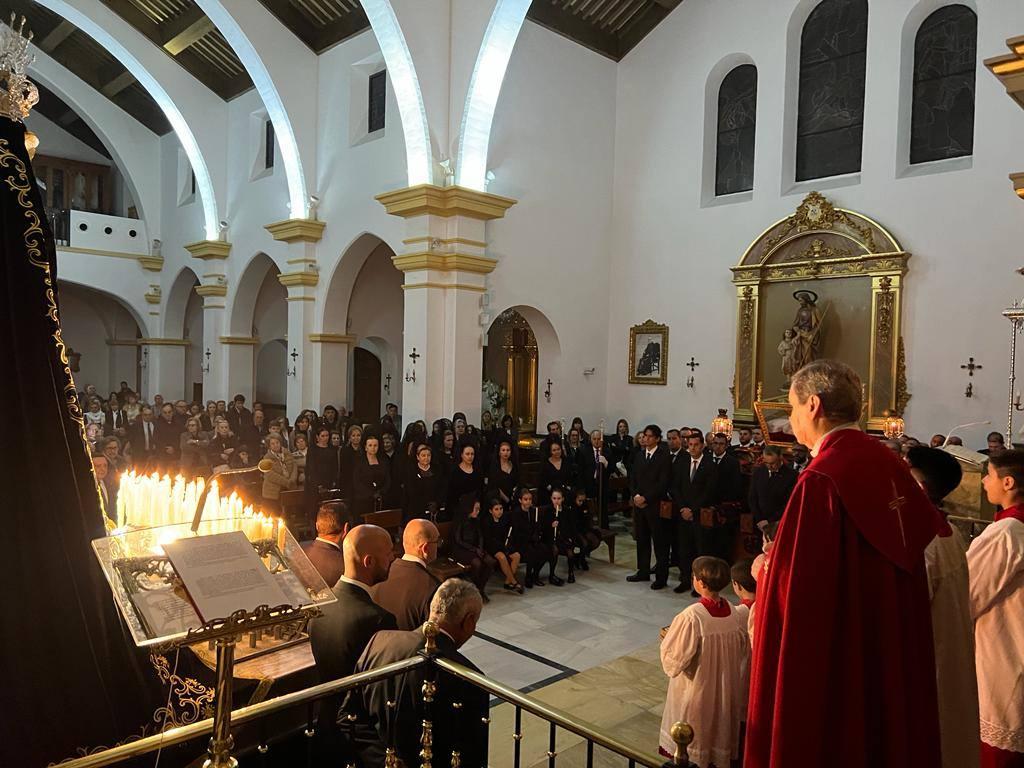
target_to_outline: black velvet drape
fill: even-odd
[[[0,280],[0,401],[3,405],[0,513],[4,544],[0,553],[0,766],[41,766],[153,731],[155,709],[162,705],[155,678],[123,629],[109,590],[89,543],[104,532],[100,503],[82,432],[82,418],[61,338],[53,241],[24,143],[24,126],[0,117],[0,241],[3,251]]]

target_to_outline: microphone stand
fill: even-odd
[[[273,463],[268,459],[263,459],[255,466],[224,470],[214,473],[205,485],[196,505],[191,530],[193,534],[197,532],[201,522],[206,500],[212,487],[218,478],[226,476],[236,476],[258,472],[265,473],[272,469]]]
[[[963,424],[953,427],[947,434],[947,436],[941,447],[945,447],[949,444],[949,440],[955,431],[961,429],[968,427],[984,425],[991,425],[991,420],[986,420],[984,421],[980,421]]]

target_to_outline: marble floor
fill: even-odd
[[[590,560],[591,570],[579,573],[575,585],[535,587],[521,596],[502,590],[500,578],[493,581],[477,634],[462,651],[491,677],[592,724],[644,752],[655,753],[667,684],[658,655],[659,629],[669,624],[676,614],[694,601],[688,593],[677,595],[670,588],[653,592],[647,583],[627,583],[625,578],[635,567],[635,545],[627,532],[617,535],[616,564],[609,564],[603,545]],[[513,765],[514,706],[492,701],[491,747],[490,764],[500,768]],[[539,719],[524,713],[521,766],[547,765],[548,725]],[[557,738],[558,766],[586,765],[586,745],[580,737],[560,731]],[[625,765],[625,761],[596,747],[594,765]],[[565,563],[561,559],[558,574],[564,577]]]

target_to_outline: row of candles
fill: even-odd
[[[138,474],[132,471],[122,474],[116,506],[116,532],[138,529],[190,524],[194,518],[198,501],[204,490],[206,481],[202,478],[187,480],[183,477]],[[204,503],[201,531],[205,535],[242,530],[250,541],[282,538],[284,530],[278,519],[267,515],[248,504],[235,492],[227,496],[220,496],[218,484],[214,481]]]

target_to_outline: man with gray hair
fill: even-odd
[[[476,768],[487,765],[488,728],[484,721],[488,716],[489,702],[487,693],[446,673],[437,673],[437,691],[429,707],[423,703],[422,691],[427,669],[421,666],[405,674],[372,684],[350,694],[343,708],[343,715],[355,715],[353,752],[359,757],[359,764],[367,768],[384,765],[385,748],[393,745],[402,764],[409,766],[418,766],[422,721],[429,717],[433,724],[433,745],[434,765],[451,765],[453,749],[459,752],[461,765]],[[437,588],[430,605],[430,620],[437,628],[437,655],[475,671],[481,671],[457,650],[473,635],[483,607],[482,597],[471,581],[451,577]],[[374,635],[355,667],[356,674],[416,656],[424,650],[426,640],[423,628],[410,631],[381,631]],[[387,705],[388,701],[396,704],[392,710]]]
[[[860,768],[866,765],[940,766],[938,716],[934,654],[924,550],[943,527],[939,514],[911,476],[907,464],[857,426],[862,414],[861,379],[847,364],[820,359],[795,372],[790,385],[791,424],[797,441],[811,448],[812,461],[799,476],[766,561],[764,582],[758,585],[757,624],[752,665],[744,768],[783,768],[796,765]]]

